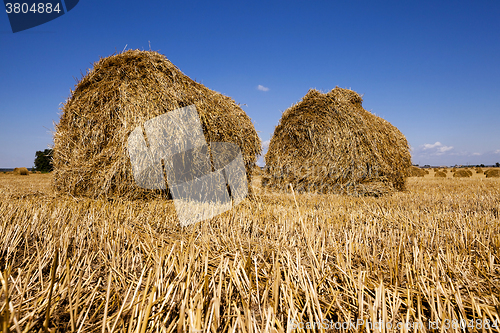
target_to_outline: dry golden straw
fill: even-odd
[[[426,170],[413,166],[411,166],[408,170],[408,176],[411,177],[423,177],[427,174],[429,174],[430,173]]]
[[[411,164],[411,158],[407,141],[403,134],[388,122],[363,109],[361,97],[354,91],[338,87],[327,93],[321,93],[315,89],[310,90],[302,100],[285,111],[270,142],[269,149],[265,157],[266,163],[266,173],[262,185],[283,190],[290,184],[299,192],[307,191],[325,193],[343,193],[355,195],[371,195],[378,196],[396,189],[401,191],[405,186],[406,171]]]
[[[498,169],[490,169],[485,172],[486,178],[499,178],[500,176],[500,170]]]
[[[127,151],[127,138],[137,126],[142,126],[146,121],[172,110],[194,104],[200,116],[206,142],[233,142],[241,148],[249,182],[257,156],[261,151],[260,140],[250,119],[242,109],[232,99],[214,91],[190,79],[161,54],[151,51],[130,50],[123,53],[100,59],[78,84],[63,107],[60,122],[56,126],[54,141],[54,182],[56,190],[60,193],[93,198],[104,197],[117,197],[134,198],[148,196],[158,196],[165,192],[144,191],[135,184]]]
[[[36,174],[25,177],[0,173],[0,332],[175,332],[285,333],[290,332],[414,332],[431,333],[498,332],[500,323],[500,178],[408,178],[406,191],[377,198],[269,191],[258,186],[260,175],[253,181],[255,200],[246,200],[232,210],[205,221],[183,228],[176,223],[174,203],[168,200],[118,200],[78,198],[55,195],[50,185],[53,174]],[[378,330],[373,328],[294,330],[294,323],[315,323],[323,319],[336,323],[357,322],[392,324],[392,328]],[[420,328],[397,329],[396,323],[409,323]],[[440,323],[442,329],[432,329],[434,323]]]
[[[470,170],[466,170],[462,169],[461,170],[457,170],[453,175],[453,177],[463,178],[467,178],[472,176],[472,172]]]
[[[447,176],[447,174],[445,172],[441,171],[437,171],[434,175],[434,177],[441,177],[446,178]]]
[[[29,175],[29,172],[27,168],[23,167],[19,168],[15,168],[13,172],[15,173],[13,174],[20,175]]]

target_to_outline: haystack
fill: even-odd
[[[437,171],[434,175],[434,177],[441,177],[446,178],[447,176],[447,174],[445,172],[441,171]]]
[[[427,174],[429,174],[429,172],[427,170],[419,168],[415,166],[411,166],[408,170],[407,173],[409,177],[423,177]]]
[[[69,99],[63,106],[60,120],[56,127],[53,162],[55,189],[61,193],[94,198],[116,196],[128,198],[163,195],[165,191],[161,193],[141,189],[135,184],[127,149],[127,140],[131,132],[138,126],[143,126],[146,121],[173,110],[194,104],[199,115],[206,142],[233,142],[241,149],[249,183],[256,160],[261,151],[261,142],[249,117],[231,98],[211,90],[186,76],[164,56],[156,52],[148,51],[130,50],[119,54],[100,59],[77,84]]]
[[[321,93],[315,89],[310,90],[302,100],[285,111],[270,142],[269,149],[265,157],[266,167],[262,185],[286,191],[289,183],[298,191],[309,191],[323,193],[342,193],[356,195],[372,195],[377,196],[396,189],[401,190],[405,187],[406,170],[411,166],[411,158],[407,141],[403,134],[388,122],[363,109],[361,97],[354,91],[337,87],[328,93]]]
[[[23,167],[19,168],[14,168],[14,174],[19,175],[29,175],[29,170],[27,168]]]
[[[498,169],[490,169],[485,172],[486,178],[499,178],[500,176],[500,170]]]
[[[476,168],[476,173],[479,174],[483,174],[484,172],[482,168]]]
[[[470,170],[466,170],[462,169],[461,170],[457,170],[453,175],[453,177],[463,178],[467,178],[472,176],[472,172]]]

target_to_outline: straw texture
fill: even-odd
[[[14,168],[14,169],[13,173],[17,175],[29,175],[29,170],[26,168],[24,167],[20,167],[22,168]]]
[[[415,166],[411,166],[408,170],[407,172],[409,177],[423,177],[427,174],[429,174],[428,170],[422,169]]]
[[[54,188],[60,193],[93,198],[115,196],[129,198],[164,196],[168,191],[152,191],[144,190],[135,185],[127,149],[127,138],[137,126],[142,126],[146,121],[172,110],[194,104],[200,116],[204,134],[207,142],[233,142],[241,149],[250,185],[252,171],[258,155],[261,151],[261,142],[249,117],[232,99],[209,89],[186,76],[164,56],[154,51],[129,50],[125,52],[105,58],[101,58],[80,81],[63,107],[60,121],[56,126],[54,141]]]
[[[363,109],[361,97],[354,91],[337,87],[328,93],[321,93],[315,89],[310,90],[302,100],[285,111],[273,134],[266,157],[266,173],[263,179],[263,186],[285,190],[290,183],[298,191],[350,194],[360,196],[370,195],[377,196],[396,190],[404,190],[407,170],[411,164],[411,158],[407,141],[403,134],[388,122]]]
[[[490,169],[485,172],[486,178],[499,178],[500,176],[500,170],[498,169]]]
[[[460,169],[461,170],[457,170],[453,175],[453,177],[460,178],[468,178],[472,176],[472,172],[470,170]]]

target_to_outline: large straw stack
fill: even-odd
[[[372,195],[376,196],[387,193],[395,189],[400,190],[404,189],[407,169],[411,166],[411,158],[407,141],[403,134],[388,122],[370,113],[362,108],[362,99],[355,91],[338,88],[324,94],[311,89],[301,101],[284,112],[279,124],[275,129],[266,157],[266,174],[263,178],[263,185],[284,190],[291,184],[297,191],[308,191],[324,193],[343,193],[355,195]]]
[[[242,152],[249,183],[256,160],[256,156],[261,152],[260,140],[250,119],[240,107],[230,98],[213,91],[189,78],[161,54],[151,51],[130,50],[120,54],[100,59],[78,84],[63,107],[60,121],[56,128],[53,159],[55,188],[60,192],[76,196],[84,196],[93,198],[115,196],[134,198],[160,194],[160,192],[142,190],[134,183],[127,147],[127,138],[137,126],[142,126],[146,121],[172,110],[194,104],[200,116],[206,142],[232,142],[239,146]]]

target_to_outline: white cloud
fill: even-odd
[[[453,149],[455,147],[451,146],[446,146],[439,142],[435,142],[434,144],[425,144],[422,146],[422,150],[434,150],[433,154],[440,155],[444,153]]]
[[[269,91],[269,88],[262,85],[258,85],[257,88],[258,90],[266,92]]]
[[[435,148],[443,145],[439,142],[437,142],[433,144],[424,144],[423,147],[424,150]]]
[[[266,151],[268,149],[270,142],[270,140],[265,140],[267,141],[263,141],[262,144],[263,151]]]
[[[438,151],[441,153],[444,153],[445,152],[453,149],[455,147],[451,146],[443,146],[439,148],[438,147]]]
[[[469,164],[474,165],[481,164],[490,165],[499,162],[500,154],[500,149],[494,149],[487,151],[481,151],[478,146],[476,149],[471,151],[463,150],[459,147],[446,146],[439,142],[436,142],[431,144],[429,143],[417,146],[414,151],[411,152],[412,156],[412,161],[421,165],[427,164],[432,165],[467,165]]]

